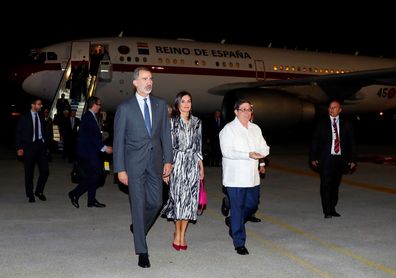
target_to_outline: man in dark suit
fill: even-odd
[[[62,130],[64,146],[64,151],[67,156],[69,162],[73,162],[76,158],[77,146],[78,133],[80,124],[80,119],[76,117],[76,110],[71,110],[70,115],[64,119]]]
[[[96,200],[96,190],[100,185],[103,178],[103,160],[100,155],[105,152],[108,154],[112,154],[112,147],[103,145],[100,127],[96,115],[100,111],[102,103],[100,99],[94,96],[87,99],[87,104],[89,109],[82,117],[77,146],[77,151],[78,161],[85,175],[82,178],[82,180],[68,195],[73,205],[77,208],[79,208],[78,198],[87,191],[88,193],[88,207],[96,207],[100,208],[105,207],[105,205]]]
[[[31,110],[20,118],[16,131],[16,142],[17,156],[23,158],[24,162],[25,178],[25,185],[26,195],[30,203],[35,202],[35,195],[42,201],[46,201],[45,195],[43,194],[45,185],[49,176],[48,153],[46,131],[44,119],[39,113],[42,107],[42,101],[39,99],[34,99],[31,103]],[[39,169],[39,176],[34,194],[33,195],[33,189],[34,167],[37,162]]]
[[[356,167],[356,155],[354,135],[351,123],[339,116],[342,110],[340,101],[331,101],[328,107],[329,116],[319,123],[314,133],[310,151],[310,164],[319,171],[321,180],[320,185],[320,192],[324,218],[338,217],[341,215],[335,210],[338,200],[339,185],[341,181],[342,175],[345,169],[351,170]]]
[[[131,231],[133,232],[135,251],[139,256],[138,265],[143,268],[150,267],[146,237],[157,216],[162,204],[162,179],[170,174],[172,167],[171,163],[173,159],[170,129],[166,101],[151,95],[153,81],[152,74],[148,68],[140,67],[133,72],[133,84],[137,92],[128,100],[119,105],[115,116],[114,129],[114,153],[113,157],[114,167],[114,172],[118,173],[118,178],[121,183],[128,185],[132,219]]]

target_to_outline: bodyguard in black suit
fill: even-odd
[[[320,187],[320,192],[323,211],[325,218],[338,217],[341,215],[335,211],[338,200],[338,193],[342,175],[345,169],[353,170],[356,166],[356,153],[353,129],[351,123],[345,120],[339,115],[342,110],[341,105],[339,101],[331,101],[328,108],[329,116],[319,123],[314,133],[310,151],[310,159],[311,165],[319,171],[321,180]]]
[[[46,201],[45,195],[43,194],[45,185],[49,176],[48,153],[47,141],[45,124],[43,116],[38,114],[42,107],[42,101],[39,99],[34,99],[31,103],[31,110],[20,118],[16,131],[16,142],[17,156],[23,158],[25,174],[25,185],[26,195],[30,203],[35,202],[35,195],[42,201]],[[37,162],[39,169],[39,175],[34,195],[33,192],[34,167]]]
[[[103,161],[101,157],[101,153],[105,152],[112,155],[112,147],[105,145],[102,141],[101,130],[96,115],[100,111],[102,103],[100,99],[96,97],[89,97],[87,103],[89,109],[83,116],[81,122],[77,146],[77,154],[79,163],[85,175],[82,180],[68,195],[73,205],[77,208],[79,208],[78,198],[86,192],[88,192],[88,207],[97,207],[101,208],[106,206],[96,200],[96,190],[102,180],[103,172]]]

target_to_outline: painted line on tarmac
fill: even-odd
[[[376,269],[389,274],[396,277],[396,270],[391,268],[375,262],[357,254],[347,249],[335,244],[327,242],[312,234],[287,224],[269,215],[257,211],[256,215],[268,222],[281,227],[292,232],[317,243],[325,247],[326,248],[354,259],[367,266],[372,267]]]
[[[374,184],[355,181],[347,178],[343,177],[341,183],[347,185],[355,187],[362,188],[374,191],[376,191],[384,193],[396,195],[396,189]],[[302,176],[312,177],[320,179],[318,174],[314,172],[290,167],[277,164],[271,164],[271,169],[282,171]]]
[[[333,276],[324,271],[321,270],[313,265],[309,262],[298,256],[291,251],[264,238],[263,236],[256,233],[252,230],[247,228],[246,229],[247,234],[264,245],[269,247],[277,253],[292,260],[306,269],[307,269],[324,278],[332,278]],[[223,220],[224,217],[211,208],[207,208],[205,212],[212,217],[219,220]]]
[[[347,249],[332,243],[327,242],[318,237],[313,234],[309,233],[285,223],[282,221],[271,216],[267,214],[262,213],[258,211],[256,214],[260,218],[274,225],[278,226],[282,228],[290,231],[305,238],[315,242],[324,247],[328,249],[354,259],[365,265],[376,269],[389,274],[396,277],[396,270],[381,264],[368,259],[353,252]],[[219,193],[211,193],[210,195],[217,199],[222,200],[223,196]],[[254,233],[251,229],[245,229],[250,233]],[[254,239],[259,240],[257,239],[263,236],[256,234],[258,236]],[[282,247],[275,245],[281,250]],[[211,209],[214,215],[216,213]],[[218,214],[216,218],[219,218]],[[268,240],[262,239],[266,241]]]

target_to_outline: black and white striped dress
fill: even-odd
[[[169,219],[178,220],[196,220],[197,218],[199,183],[199,160],[203,160],[202,151],[202,132],[201,121],[197,117],[191,116],[189,122],[185,123],[181,117],[171,118],[171,131],[173,151],[174,161],[174,165],[170,178],[170,185],[169,198],[161,213]]]

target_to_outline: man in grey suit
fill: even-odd
[[[152,74],[148,68],[140,67],[134,70],[133,77],[133,84],[136,89],[136,94],[132,97],[118,106],[115,117],[114,126],[114,142],[113,146],[114,166],[114,172],[118,173],[118,178],[120,182],[128,186],[132,222],[131,229],[134,238],[135,252],[139,255],[138,266],[145,268],[150,267],[146,237],[157,216],[162,204],[162,178],[169,176],[172,169],[172,163],[173,159],[170,129],[166,101],[150,95],[153,83]]]

